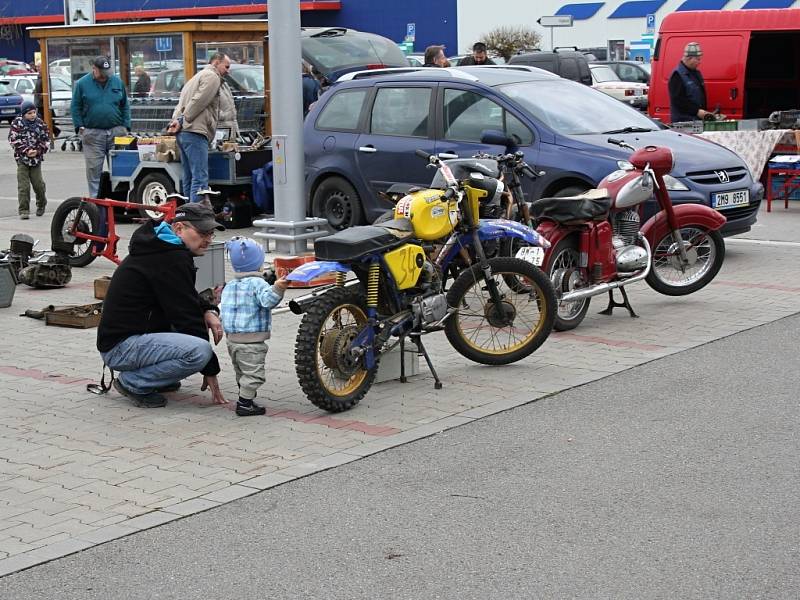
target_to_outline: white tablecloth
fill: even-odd
[[[756,180],[760,178],[769,158],[773,153],[776,145],[781,144],[800,146],[800,131],[780,129],[776,130],[750,131],[725,131],[705,132],[699,135],[723,146],[737,153],[747,164]]]

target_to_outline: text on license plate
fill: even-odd
[[[15,113],[15,109],[13,108],[2,108],[0,111],[3,114],[11,114]]]
[[[712,195],[712,207],[718,210],[724,210],[733,207],[749,205],[749,190],[736,190],[734,191],[714,193]]]
[[[516,254],[516,258],[521,259],[536,266],[542,266],[544,259],[544,249],[538,246],[526,246],[519,249]]]

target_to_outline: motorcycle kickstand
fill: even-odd
[[[424,357],[428,367],[435,380],[434,387],[436,390],[442,389],[442,383],[422,342],[420,333],[409,333],[408,335],[416,345],[418,350],[418,354],[420,354]],[[403,381],[404,373],[404,359],[405,353],[403,352],[404,346],[401,340],[401,381]]]
[[[609,315],[613,315],[613,308],[618,307],[622,307],[628,310],[630,317],[635,318],[640,318],[634,311],[630,303],[624,287],[619,288],[623,298],[623,302],[618,302],[614,300],[613,290],[608,290],[609,302],[607,308],[597,314]]]

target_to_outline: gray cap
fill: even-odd
[[[684,53],[684,57],[701,57],[703,54],[699,42],[690,42],[685,46]]]

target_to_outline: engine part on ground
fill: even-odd
[[[23,268],[27,267],[29,261],[34,254],[33,249],[38,242],[28,234],[21,233],[12,236],[9,249],[4,251],[0,252],[0,263],[8,265],[14,278],[15,284],[19,282],[19,273]]]
[[[43,253],[29,261],[27,266],[20,270],[18,274],[18,280],[22,283],[38,289],[60,288],[66,286],[71,280],[72,275],[68,254],[52,252]]]
[[[10,251],[24,256],[29,259],[33,254],[33,248],[36,244],[33,237],[27,234],[21,233],[12,236],[10,243]]]

